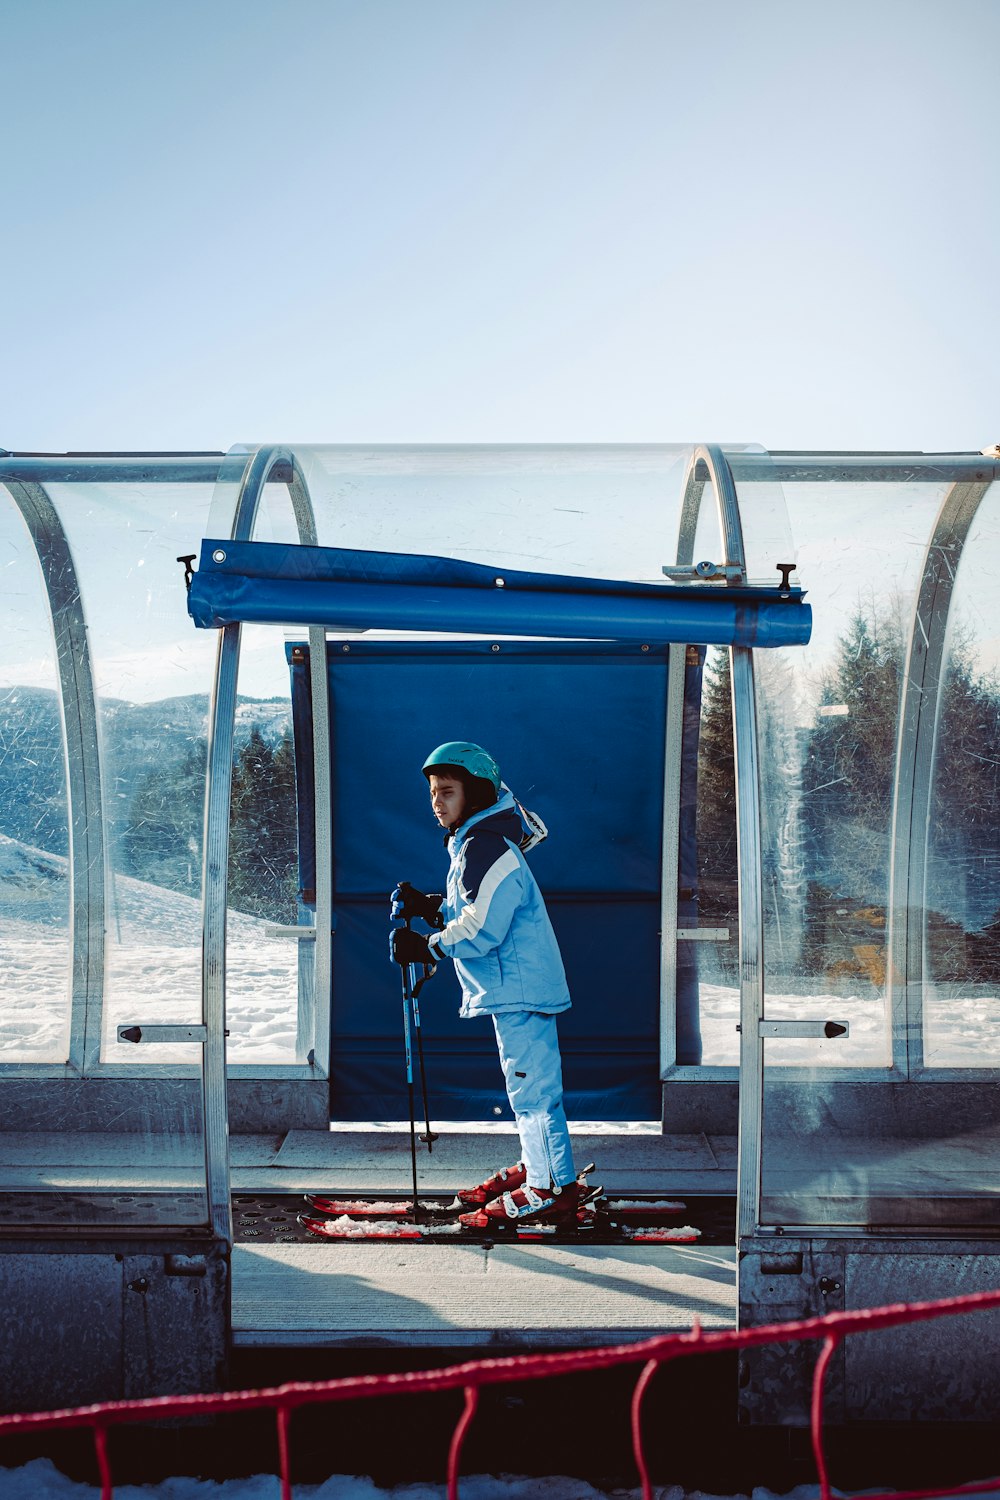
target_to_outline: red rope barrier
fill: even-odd
[[[829,1365],[841,1341],[838,1335],[832,1334],[825,1341],[814,1370],[810,1418],[812,1446],[817,1468],[820,1490],[820,1500],[830,1500],[830,1487],[823,1438],[823,1407],[825,1379]]]
[[[649,1360],[642,1369],[633,1392],[630,1415],[631,1419],[631,1432],[633,1453],[640,1479],[643,1500],[652,1500],[652,1488],[642,1440],[641,1421],[641,1406],[647,1388],[662,1363],[658,1360]]]
[[[706,1331],[695,1325],[686,1333],[661,1335],[633,1343],[570,1352],[485,1359],[434,1370],[350,1377],[318,1382],[296,1382],[253,1390],[130,1399],[52,1411],[0,1415],[0,1431],[90,1426],[99,1418],[104,1425],[146,1420],[158,1420],[274,1406],[282,1402],[291,1408],[317,1402],[355,1399],[417,1391],[434,1392],[472,1384],[485,1385],[608,1368],[655,1358],[662,1360],[697,1352],[715,1352],[779,1342],[816,1341],[835,1331],[840,1336],[975,1311],[1000,1307],[1000,1290],[926,1302],[831,1313],[807,1319],[740,1330],[733,1329]]]
[[[290,1472],[289,1428],[291,1413],[285,1405],[277,1405],[276,1410],[276,1420],[279,1456],[279,1468],[281,1487],[281,1500],[292,1500],[292,1492]]]
[[[110,1425],[266,1408],[276,1411],[282,1500],[291,1500],[289,1425],[293,1410],[308,1404],[464,1388],[465,1403],[452,1435],[448,1460],[448,1500],[457,1500],[459,1460],[464,1439],[476,1411],[482,1386],[550,1377],[643,1362],[630,1404],[633,1450],[642,1485],[643,1500],[651,1500],[652,1492],[641,1435],[641,1404],[658,1366],[672,1358],[786,1342],[824,1341],[814,1374],[810,1418],[812,1443],[819,1478],[820,1500],[832,1500],[823,1441],[823,1395],[825,1378],[833,1354],[847,1335],[1000,1307],[1000,1290],[930,1301],[843,1312],[740,1330],[703,1331],[696,1321],[687,1333],[662,1335],[629,1344],[560,1353],[485,1359],[431,1370],[348,1377],[316,1382],[297,1382],[251,1390],[131,1399],[44,1412],[0,1414],[0,1433],[92,1427],[103,1500],[114,1500],[107,1443]],[[974,1495],[1000,1486],[998,1478],[957,1486],[865,1496],[865,1500],[931,1500],[944,1495]]]
[[[107,1448],[107,1428],[95,1422],[93,1432],[95,1449],[98,1471],[101,1483],[101,1500],[112,1500],[113,1492],[113,1482]]]
[[[449,1449],[447,1475],[447,1500],[458,1500],[458,1479],[460,1455],[466,1434],[477,1410],[479,1397],[479,1386],[467,1385],[465,1389],[465,1401],[463,1411],[456,1424],[452,1437]]]

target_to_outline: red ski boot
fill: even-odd
[[[576,1224],[583,1186],[577,1179],[558,1191],[547,1189],[537,1189],[529,1185],[506,1191],[489,1201],[476,1211],[460,1215],[459,1222],[467,1228],[481,1230],[488,1229],[505,1230],[524,1224],[546,1223],[559,1227],[571,1228]]]
[[[469,1209],[480,1208],[506,1191],[522,1188],[526,1181],[526,1173],[524,1164],[520,1162],[510,1167],[499,1170],[476,1187],[458,1190],[454,1207],[461,1205]]]

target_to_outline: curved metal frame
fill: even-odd
[[[927,548],[916,600],[905,664],[896,753],[896,771],[890,851],[890,903],[887,941],[889,990],[891,998],[893,1067],[908,1077],[924,1067],[924,927],[930,811],[948,627],[957,573],[968,534],[991,481],[954,483],[943,500]]]
[[[237,623],[221,629],[209,717],[207,782],[204,826],[202,1015],[207,1031],[203,1060],[208,1204],[212,1228],[221,1238],[232,1239],[228,1154],[228,1118],[225,1043],[225,964],[230,806],[241,626]],[[263,489],[276,468],[288,469],[287,483],[301,544],[316,542],[315,520],[306,481],[293,451],[283,447],[263,447],[247,455],[234,505],[230,535],[233,540],[251,539]],[[327,875],[325,911],[321,901],[319,869],[323,862],[317,861],[316,993],[323,994],[321,962],[328,967],[331,936],[329,879]],[[321,806],[329,807],[329,756],[316,741],[317,825]],[[313,703],[325,703],[325,633],[319,629],[319,644],[310,629],[311,657],[322,659],[323,695]],[[326,797],[321,799],[323,775],[326,779]]]
[[[104,992],[106,850],[96,696],[85,620],[76,570],[66,533],[40,477],[64,481],[143,479],[223,480],[226,476],[218,457],[174,456],[137,459],[11,459],[3,481],[26,525],[39,561],[48,602],[58,665],[70,825],[71,937],[71,1012],[69,1070],[76,1074],[93,1073],[100,1067]],[[203,878],[203,1017],[207,1031],[201,1070],[204,1112],[208,1210],[213,1230],[221,1238],[231,1238],[225,1048],[225,934],[231,774],[241,627],[233,626],[220,633],[210,714],[205,818],[205,860]],[[264,485],[278,470],[287,485],[301,544],[316,543],[316,526],[308,486],[294,453],[274,446],[241,456],[231,531],[234,540],[250,538]],[[316,993],[321,998],[306,1021],[300,1010],[299,1049],[304,1061],[312,1064],[315,1046],[329,1030],[332,874],[321,862],[317,875]],[[328,840],[330,822],[329,723],[325,665],[325,631],[309,628],[315,708],[317,838]]]
[[[41,570],[48,601],[57,658],[67,786],[70,843],[69,868],[71,898],[71,989],[69,1069],[77,1073],[91,1072],[100,1060],[105,957],[105,875],[106,857],[95,689],[85,620],[76,570],[66,534],[48,493],[40,482],[4,480],[29,532]]]
[[[39,558],[56,647],[67,765],[72,892],[72,993],[70,1069],[87,1072],[100,1062],[104,951],[105,855],[95,689],[79,588],[66,534],[42,481],[96,479],[220,479],[220,461],[214,454],[160,457],[10,458],[2,481],[21,513]],[[940,710],[940,686],[957,570],[977,510],[998,473],[997,464],[971,459],[936,467],[927,477],[956,479],[941,506],[926,553],[908,646],[897,747],[897,778],[892,820],[888,949],[895,1069],[911,1076],[923,1067],[923,913],[926,904],[927,824]],[[241,627],[221,631],[211,711],[205,833],[203,1005],[208,1034],[202,1070],[210,1215],[217,1234],[229,1236],[225,1044],[225,937],[229,807]],[[741,1094],[738,1228],[745,1234],[754,1229],[760,1185],[763,1059],[758,1023],[763,1007],[763,931],[758,750],[753,660],[749,648],[731,649],[740,883]],[[678,564],[691,563],[705,484],[714,486],[727,564],[747,565],[734,471],[751,480],[760,475],[758,456],[727,458],[719,446],[695,448],[686,476],[677,550]],[[231,531],[234,540],[251,537],[264,484],[278,477],[287,484],[301,543],[315,543],[316,529],[308,487],[292,449],[270,447],[239,455]],[[317,841],[327,841],[330,821],[329,732],[324,630],[309,629],[315,722]],[[315,1035],[300,1024],[299,1057],[310,1064],[328,1029],[331,941],[329,861],[318,862]],[[677,927],[674,881],[663,880],[664,954],[670,955]],[[823,456],[810,462],[800,458],[779,478],[839,477]],[[668,798],[663,847],[664,874],[676,869],[677,833]],[[890,477],[911,477],[912,459],[894,457]],[[872,479],[870,458],[836,462]],[[667,713],[668,749],[679,735],[676,704]],[[664,959],[664,997],[668,996],[669,964]],[[664,1013],[665,1044],[671,1017]]]
[[[757,720],[752,648],[730,647],[736,786],[737,838],[739,880],[738,901],[740,952],[740,1014],[741,1018],[739,1158],[737,1192],[737,1232],[750,1233],[756,1222],[760,1180],[763,1073],[763,1047],[758,1024],[763,1008],[763,912]],[[746,570],[745,547],[737,492],[728,460],[719,445],[703,445],[694,450],[686,478],[679,530],[677,561],[680,566],[694,562],[693,549],[705,484],[711,482],[715,494],[726,563]]]

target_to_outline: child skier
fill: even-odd
[[[503,783],[495,760],[480,746],[467,742],[447,742],[433,751],[421,768],[429,783],[432,809],[451,846],[446,895],[427,895],[402,882],[391,894],[394,919],[422,918],[434,931],[429,938],[409,928],[394,928],[390,940],[391,957],[400,965],[437,963],[452,958],[462,987],[461,1016],[492,1015],[506,1088],[520,1137],[522,1161],[457,1194],[472,1212],[461,1215],[461,1222],[476,1229],[518,1220],[573,1222],[580,1197],[564,1108],[556,1016],[571,1004],[558,945],[542,897],[522,853],[546,836],[543,823],[520,807]]]

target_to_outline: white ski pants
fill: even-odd
[[[528,1183],[534,1187],[564,1186],[573,1181],[576,1175],[563,1101],[562,1074],[556,1015],[533,1012],[508,1012],[493,1016],[501,1065],[521,1144],[521,1159],[526,1166]]]

